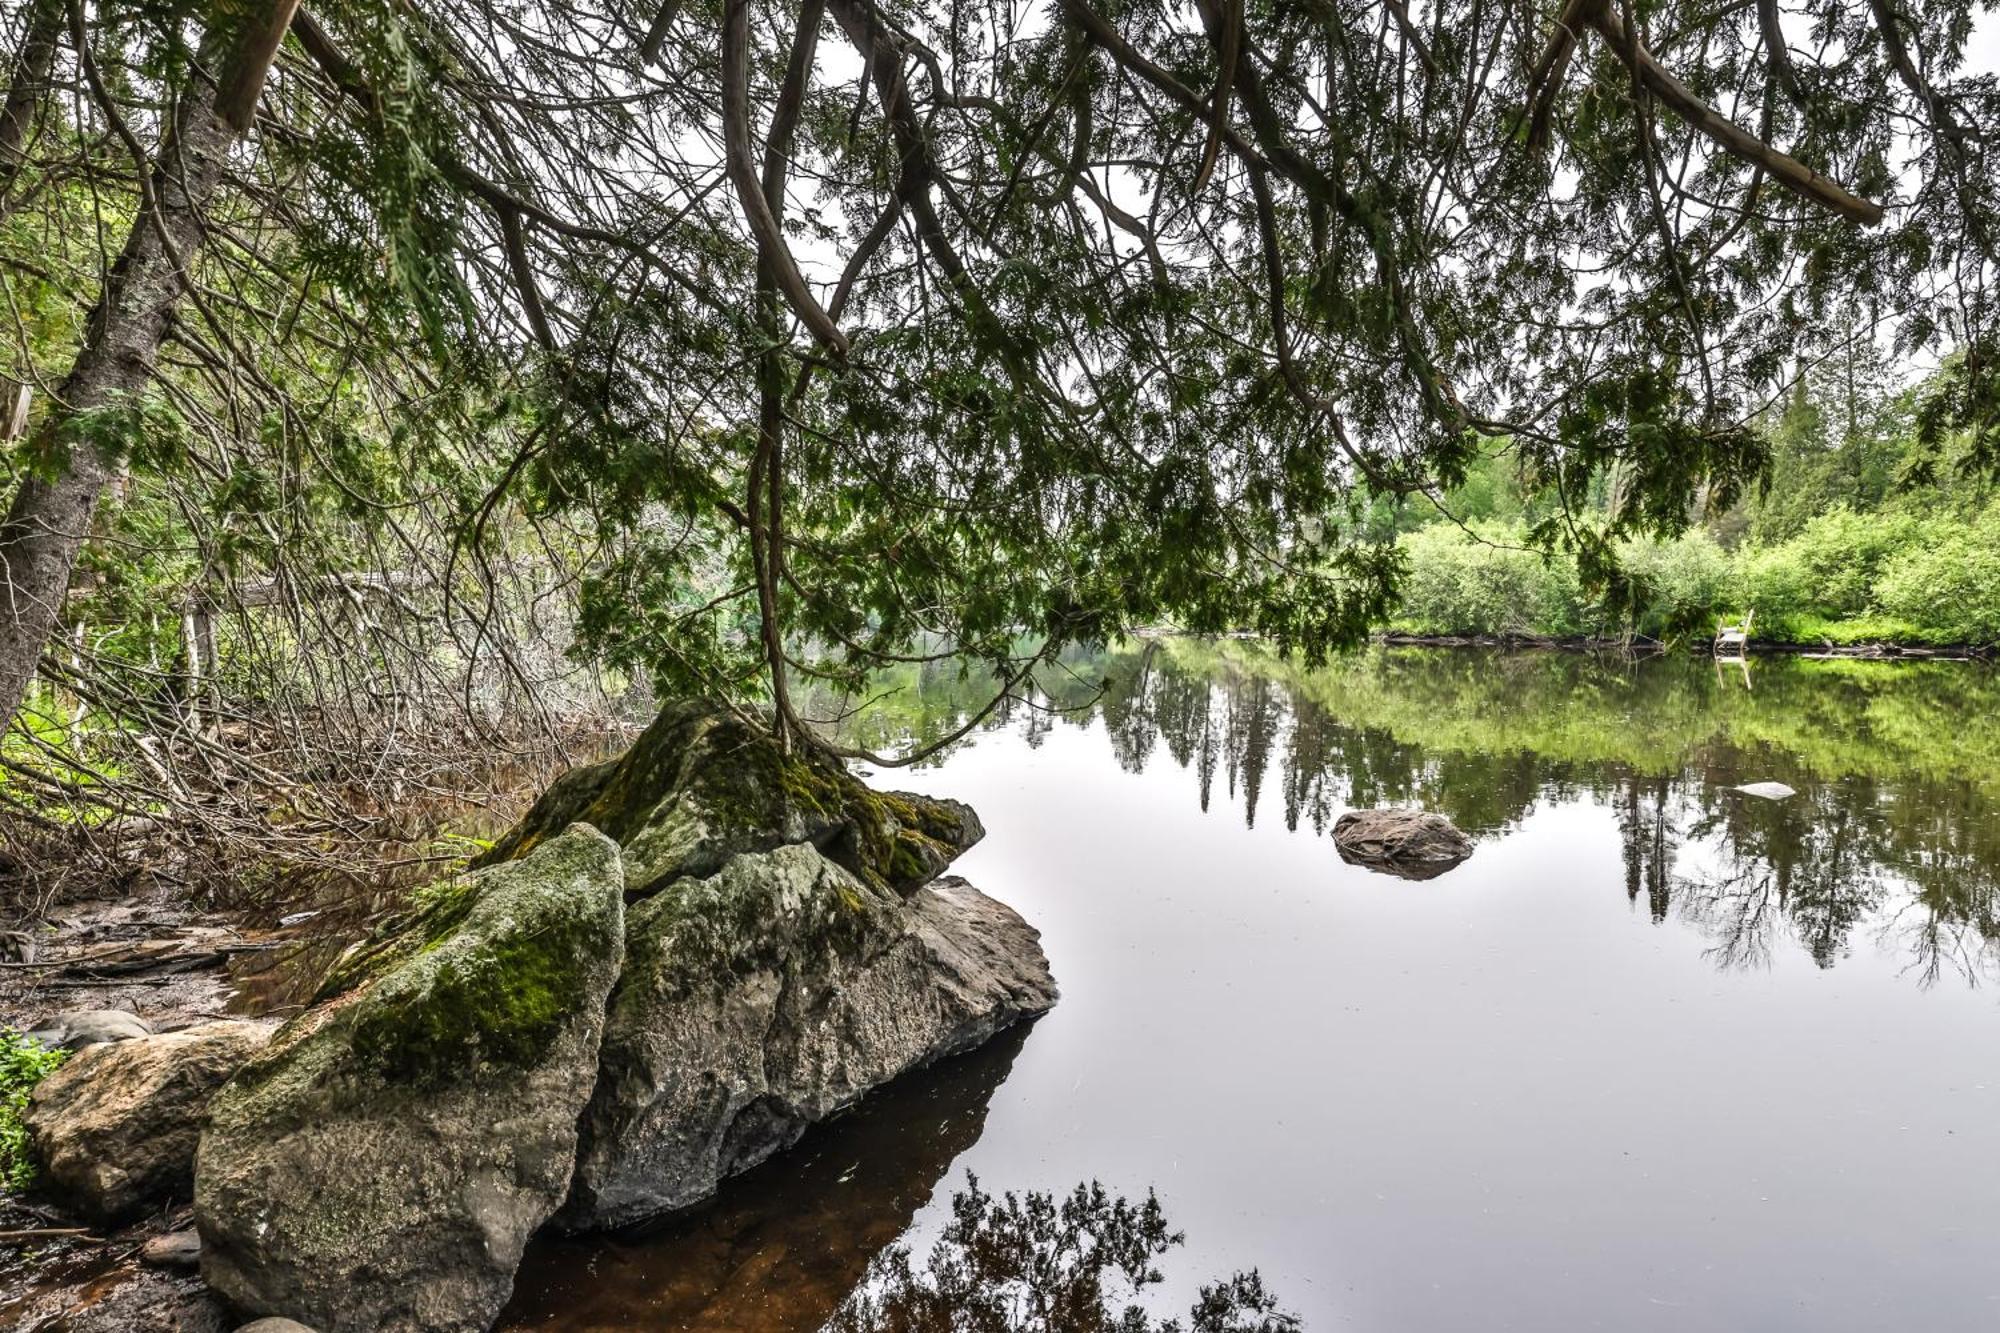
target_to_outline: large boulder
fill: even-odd
[[[851,775],[836,760],[809,747],[787,755],[765,733],[713,703],[686,701],[668,704],[626,753],[613,761],[571,770],[553,783],[527,815],[479,860],[490,865],[520,856],[573,822],[586,822],[617,841],[623,852],[628,895],[646,897],[680,877],[713,875],[735,854],[809,842],[860,880],[907,894],[929,882],[985,833],[972,809],[960,803],[903,793],[877,792]]]
[[[1451,869],[1473,854],[1473,841],[1444,815],[1410,808],[1384,807],[1343,813],[1335,823],[1333,837],[1340,855],[1349,862],[1407,879],[1430,879]]]
[[[67,1210],[96,1222],[115,1223],[132,1217],[161,1202],[186,1198],[191,1191],[195,1153],[205,1111],[216,1090],[270,1039],[269,1026],[241,1020],[212,1022],[176,1031],[88,1043],[36,1086],[24,1118],[44,1188]]]
[[[613,1226],[685,1207],[713,1193],[719,1181],[790,1145],[806,1128],[908,1069],[980,1043],[1007,1025],[1050,1008],[1057,995],[1036,932],[1012,911],[956,879],[903,896],[888,886],[863,880],[807,843],[736,855],[710,878],[682,877],[628,913],[626,970],[611,1000],[598,1087],[584,1118],[574,1191],[558,1222],[571,1230]]]
[[[545,840],[523,859],[463,876],[426,892],[396,941],[379,941],[350,960],[338,995],[296,1019],[216,1097],[196,1161],[195,1202],[205,1280],[246,1313],[295,1318],[327,1333],[369,1330],[476,1330],[488,1327],[508,1296],[525,1242],[564,1200],[575,1161],[577,1121],[595,1082],[604,1007],[624,955],[623,884],[616,845],[592,829],[577,826]]]

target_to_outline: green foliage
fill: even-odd
[[[13,1028],[0,1027],[0,1191],[22,1192],[32,1186],[36,1172],[22,1119],[32,1089],[65,1060],[67,1051],[45,1048]]]
[[[1944,642],[2000,643],[2000,507],[1988,510],[1980,523],[1927,533],[1928,540],[1907,545],[1888,561],[1873,591],[1881,612],[1917,627],[1920,634]]]
[[[1528,547],[1521,529],[1487,524],[1469,534],[1450,524],[1435,524],[1404,539],[1402,546],[1409,563],[1401,588],[1401,602],[1394,625],[1413,632],[1443,634],[1526,634],[1567,635],[1582,632],[1583,613],[1575,566]]]

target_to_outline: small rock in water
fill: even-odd
[[[1444,873],[1472,855],[1472,840],[1444,815],[1415,809],[1384,807],[1344,813],[1335,824],[1333,838],[1344,861],[1408,879],[1428,879]]]
[[[78,1050],[97,1044],[121,1041],[152,1035],[153,1027],[133,1012],[118,1010],[88,1010],[65,1012],[36,1022],[24,1035],[46,1047]]]
[[[1785,799],[1796,795],[1795,790],[1784,784],[1773,780],[1739,785],[1735,790],[1744,794],[1775,801]]]
[[[200,1256],[200,1243],[198,1234],[193,1227],[152,1237],[142,1246],[139,1257],[142,1264],[152,1267],[167,1269],[192,1270],[198,1268]]]

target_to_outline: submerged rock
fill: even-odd
[[[549,838],[522,860],[469,874],[425,892],[400,941],[379,941],[347,966],[341,994],[290,1023],[215,1099],[196,1163],[195,1198],[205,1280],[247,1313],[286,1316],[332,1333],[368,1330],[474,1330],[487,1328],[507,1298],[526,1240],[563,1201],[575,1161],[578,1117],[594,1085],[605,1004],[623,955],[623,895],[617,848],[597,831],[579,826]]]
[[[1796,795],[1795,789],[1776,781],[1762,781],[1741,785],[1735,788],[1740,793],[1772,801],[1784,800]]]
[[[817,752],[782,753],[769,736],[716,705],[689,701],[669,704],[623,756],[605,763],[571,770],[550,786],[524,819],[497,842],[478,862],[490,865],[520,856],[573,822],[586,822],[621,844],[629,896],[643,898],[683,876],[710,876],[736,854],[810,843],[862,881],[909,894],[935,877],[985,833],[973,810],[960,803],[908,794],[877,792],[848,773],[835,759]]]
[[[1057,995],[1037,933],[1010,910],[957,879],[919,890],[906,899],[884,885],[867,883],[807,844],[736,855],[709,879],[681,878],[629,912],[626,970],[612,998],[598,1086],[586,1115],[574,1189],[558,1223],[572,1229],[614,1226],[692,1205],[712,1193],[720,1181],[793,1143],[806,1128],[910,1068],[981,1043],[1007,1025],[1049,1009]]]
[[[24,1118],[45,1189],[67,1210],[101,1223],[123,1221],[162,1201],[185,1198],[191,1193],[195,1153],[204,1114],[213,1095],[235,1071],[270,1039],[268,1026],[241,1020],[214,1022],[172,1032],[87,1044],[36,1086]]]
[[[1414,809],[1384,807],[1344,813],[1336,822],[1332,836],[1343,860],[1408,879],[1428,879],[1444,873],[1472,855],[1473,841],[1444,815]]]
[[[152,1035],[154,1028],[135,1013],[121,1010],[86,1010],[67,1012],[37,1020],[24,1035],[45,1047],[80,1050],[93,1045],[130,1040]]]

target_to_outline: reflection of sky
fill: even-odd
[[[1759,968],[1717,970],[1700,926],[1627,901],[1622,844],[1612,810],[1585,799],[1546,802],[1443,879],[1412,885],[1341,864],[1326,840],[1227,808],[1199,815],[1185,773],[1161,756],[1140,775],[1119,770],[1101,728],[1057,728],[1037,750],[1013,734],[990,735],[908,784],[972,801],[992,832],[960,868],[1040,926],[1065,999],[1031,1036],[975,1147],[961,1160],[992,1188],[1057,1188],[1093,1177],[1133,1194],[1153,1185],[1190,1244],[1168,1267],[1183,1299],[1194,1281],[1257,1265],[1314,1329],[1990,1329],[2000,1313],[2000,1273],[1987,1260],[2000,1236],[2000,1028],[1988,990],[1913,985],[1889,952],[1864,948],[1825,971],[1800,949],[1778,950]]]

